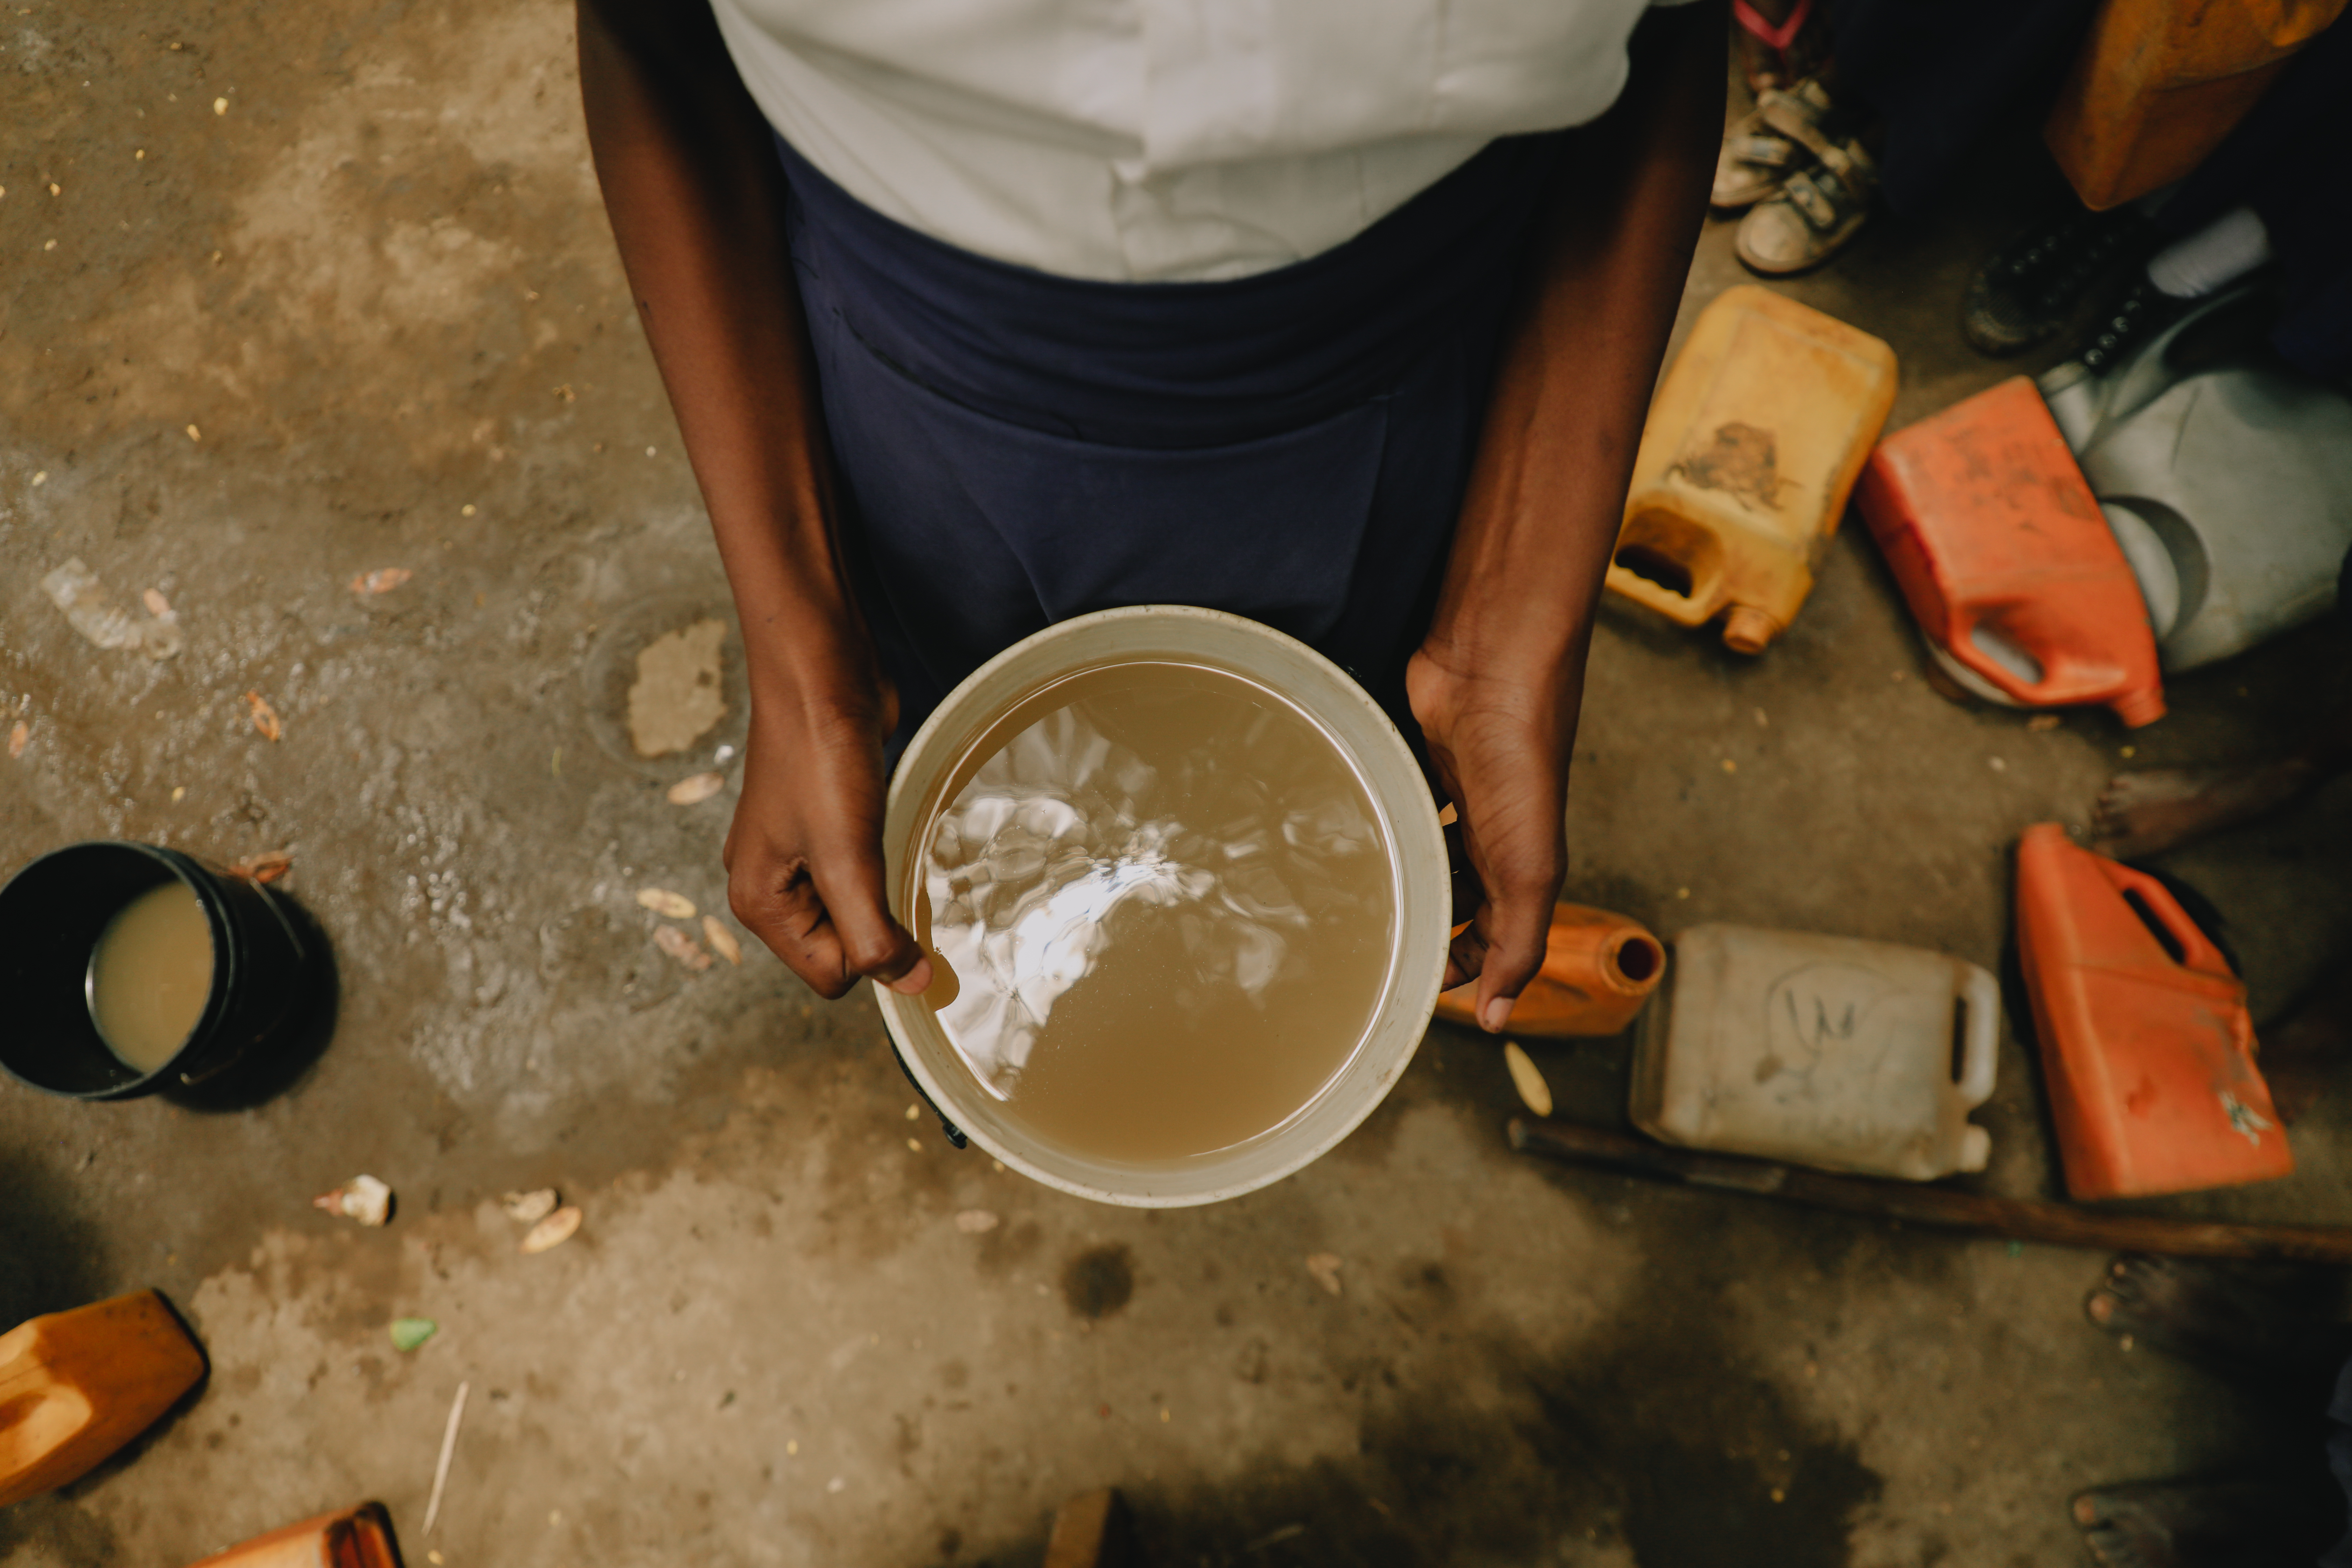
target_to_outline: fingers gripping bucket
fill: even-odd
[[[9,1022],[0,1032],[0,1068],[34,1088],[74,1099],[117,1100],[205,1083],[241,1064],[299,1017],[316,989],[320,957],[287,908],[264,887],[222,874],[181,852],[140,843],[96,841],[69,846],[32,861],[0,889],[0,991],[9,998]],[[92,1015],[88,985],[93,952],[111,920],[140,895],[176,879],[194,891],[211,939],[212,973],[204,1009],[184,1041],[150,1072],[130,1066],[110,1049]]]
[[[1428,1026],[1443,976],[1452,909],[1443,833],[1421,768],[1384,712],[1346,673],[1304,644],[1242,616],[1186,606],[1143,606],[1100,612],[1054,626],[1003,652],[966,679],[941,703],[908,745],[889,789],[884,834],[886,871],[893,914],[915,930],[925,843],[950,782],[992,723],[1022,699],[1067,677],[1128,664],[1174,663],[1221,670],[1273,691],[1306,716],[1348,763],[1370,799],[1386,854],[1395,915],[1378,1002],[1351,1055],[1315,1097],[1282,1124],[1232,1147],[1179,1161],[1129,1163],[1062,1145],[1024,1122],[962,1060],[926,1000],[877,988],[884,1020],[908,1075],[945,1121],[1004,1163],[1054,1188],[1098,1201],[1135,1207],[1185,1207],[1239,1195],[1292,1174],[1328,1151],[1371,1113],[1407,1066]]]

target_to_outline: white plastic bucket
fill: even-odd
[[[966,1067],[924,1000],[876,987],[886,1025],[909,1073],[934,1106],[989,1154],[1035,1180],[1082,1197],[1133,1207],[1177,1207],[1217,1202],[1265,1186],[1304,1167],[1337,1144],[1373,1110],[1409,1063],[1430,1022],[1443,977],[1452,910],[1447,859],[1436,810],[1417,762],[1382,710],[1341,669],[1304,644],[1254,621],[1212,609],[1154,605],[1104,611],[1055,625],[1007,649],[970,676],[937,708],[908,745],[888,791],[883,842],[892,911],[911,929],[921,866],[916,837],[936,818],[944,787],[988,725],[1015,701],[1045,684],[1087,670],[1131,662],[1178,662],[1226,670],[1278,693],[1315,722],[1351,763],[1370,797],[1389,857],[1397,914],[1381,994],[1366,1034],[1344,1066],[1307,1107],[1275,1129],[1226,1149],[1176,1163],[1126,1163],[1080,1152],[1038,1136]]]

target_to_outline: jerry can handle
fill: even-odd
[[[2100,868],[2119,891],[2136,893],[2145,908],[2162,924],[2182,949],[2180,966],[2223,978],[2237,978],[2226,957],[2182,908],[2160,880],[2118,862],[2105,860]]]
[[[1995,977],[1982,967],[1970,964],[1960,995],[1966,1020],[1960,1046],[1959,1069],[1955,1087],[1958,1099],[1969,1108],[1983,1104],[1993,1092],[1998,1059],[1998,1045],[2001,1009],[2000,988]]]
[[[1985,617],[1980,614],[1967,618],[1954,617],[1941,647],[1956,659],[2011,699],[2028,705],[2057,705],[2080,700],[2112,677],[2116,667],[2095,661],[2084,661],[2067,650],[2026,649],[2042,668],[2042,679],[2029,683],[1985,652],[1971,635]]]

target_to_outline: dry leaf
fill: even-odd
[[[520,1242],[520,1250],[526,1254],[534,1254],[549,1250],[567,1240],[579,1230],[583,1217],[580,1207],[568,1205],[557,1209],[535,1225]]]
[[[290,871],[292,855],[287,850],[270,850],[257,852],[241,858],[229,868],[230,873],[241,879],[266,885],[279,880]]]
[[[1309,1255],[1305,1260],[1305,1267],[1312,1278],[1328,1292],[1335,1296],[1340,1295],[1342,1289],[1339,1274],[1344,1262],[1339,1256],[1332,1253],[1325,1252]]]
[[[500,1201],[505,1213],[517,1223],[533,1225],[545,1218],[558,1207],[560,1200],[555,1188],[543,1188],[526,1192],[519,1191],[507,1193]]]
[[[741,947],[732,933],[714,916],[707,915],[702,918],[702,927],[706,939],[714,952],[732,965],[740,966],[741,960]]]
[[[709,969],[712,962],[710,955],[690,936],[677,927],[663,926],[656,929],[654,934],[655,942],[659,949],[692,972],[698,973]]]
[[[372,1175],[361,1174],[341,1186],[313,1199],[314,1206],[330,1213],[352,1218],[365,1226],[381,1226],[387,1223],[391,1215],[394,1194],[389,1185]]]
[[[176,619],[176,615],[165,595],[158,589],[151,587],[142,592],[142,603],[151,615],[159,620],[169,622]]]
[[[640,905],[660,915],[681,920],[693,919],[697,912],[696,905],[682,895],[657,888],[645,888],[636,892],[635,899]]]
[[[971,1235],[983,1234],[997,1227],[1000,1223],[999,1215],[987,1210],[973,1209],[961,1212],[955,1216],[955,1226],[960,1232]]]
[[[24,752],[29,740],[30,731],[27,723],[21,720],[13,724],[8,740],[8,753],[12,760],[20,757]]]
[[[682,779],[669,788],[667,796],[670,803],[682,806],[696,805],[719,793],[725,785],[724,775],[716,772],[705,772]]]
[[[393,567],[379,569],[356,575],[350,584],[351,591],[361,595],[379,595],[398,587],[411,579],[414,574],[410,569]]]
[[[249,690],[244,694],[253,726],[266,740],[276,743],[282,738],[282,726],[278,716],[271,705],[256,691]]]
[[[1510,1076],[1520,1097],[1530,1110],[1538,1117],[1550,1117],[1553,1108],[1553,1100],[1548,1086],[1532,1060],[1516,1042],[1505,1042],[1504,1056]]]

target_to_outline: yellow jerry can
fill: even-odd
[[[1724,643],[1737,652],[1758,654],[1788,626],[1810,592],[1820,559],[1834,534],[1853,486],[1891,409],[1896,388],[1896,359],[1886,342],[1761,287],[1745,284],[1724,291],[1703,310],[1659,386],[1649,414],[1607,583],[1612,591],[1689,626],[1724,616]]]

